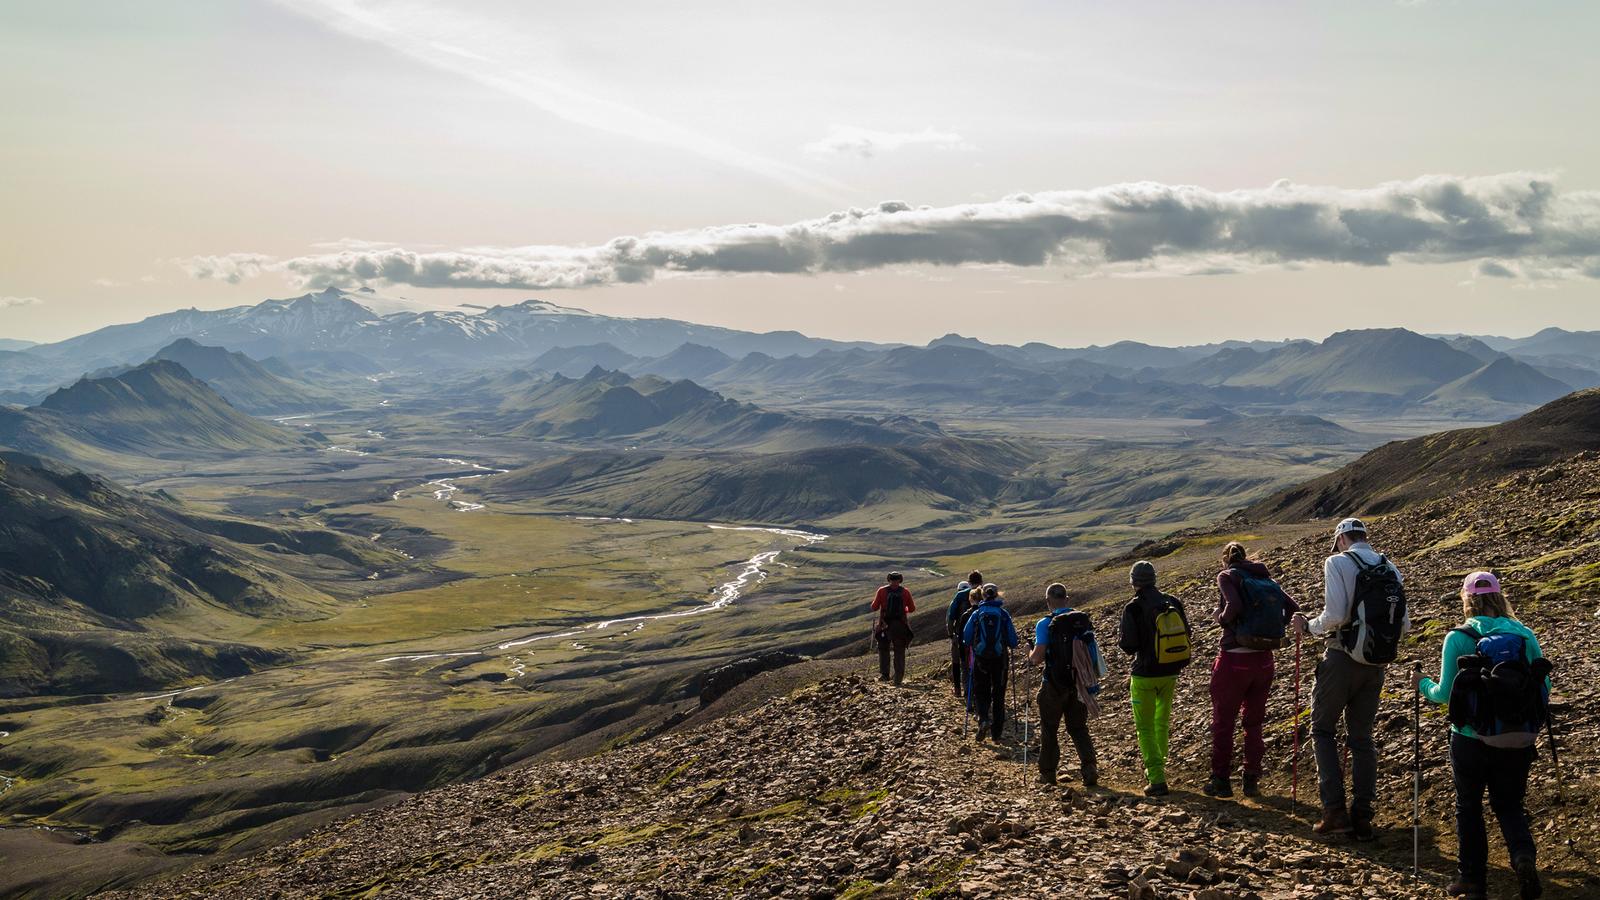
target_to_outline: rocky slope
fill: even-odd
[[[268,897],[397,895],[441,897],[936,896],[1004,897],[1057,894],[1086,897],[1303,898],[1440,896],[1453,868],[1452,800],[1442,716],[1430,710],[1423,721],[1422,879],[1410,879],[1411,705],[1406,664],[1392,666],[1379,717],[1381,840],[1374,846],[1312,839],[1315,771],[1308,747],[1301,752],[1299,806],[1289,804],[1293,650],[1283,650],[1269,718],[1267,795],[1260,800],[1211,801],[1196,792],[1207,770],[1205,661],[1215,652],[1216,627],[1207,624],[1216,549],[1230,536],[1250,540],[1293,592],[1313,605],[1327,535],[1321,527],[1190,533],[1144,549],[1193,612],[1200,660],[1179,682],[1170,776],[1176,794],[1160,802],[1143,799],[1121,660],[1114,658],[1102,716],[1092,724],[1101,753],[1103,788],[1035,786],[1016,746],[975,745],[964,738],[960,706],[946,694],[940,643],[930,639],[913,659],[917,677],[899,691],[862,675],[822,677],[791,691],[806,664],[790,666],[742,685],[673,732],[586,759],[545,763],[440,790],[339,823],[258,856],[151,883],[139,895]],[[1480,484],[1473,494],[1421,504],[1372,522],[1376,543],[1404,567],[1413,599],[1416,636],[1402,654],[1436,670],[1441,635],[1460,618],[1453,592],[1464,572],[1485,566],[1501,572],[1521,613],[1555,660],[1562,749],[1559,781],[1545,756],[1536,763],[1529,798],[1550,897],[1588,897],[1600,889],[1600,830],[1588,801],[1600,787],[1600,718],[1585,692],[1599,674],[1600,455],[1590,454]],[[1125,593],[1122,561],[1066,576],[1106,632]],[[1037,597],[1051,574],[1000,573],[1018,597]],[[1496,897],[1513,893],[1502,850],[1496,850],[1490,887]],[[1307,697],[1315,653],[1305,647]]]

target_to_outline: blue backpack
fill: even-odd
[[[1006,651],[1004,623],[1002,617],[1006,614],[998,608],[980,606],[973,615],[977,620],[972,647],[975,656],[986,659],[997,659],[1003,657]]]
[[[1476,652],[1459,657],[1457,675],[1449,697],[1448,716],[1453,725],[1471,727],[1485,744],[1498,747],[1530,747],[1549,717],[1547,678],[1553,665],[1543,656],[1529,662],[1524,638],[1518,634],[1504,633],[1483,636],[1469,626],[1453,629],[1473,639]]]
[[[1273,578],[1253,575],[1241,569],[1234,569],[1238,578],[1242,609],[1234,624],[1235,638],[1241,647],[1253,650],[1276,650],[1284,645],[1286,632],[1285,624],[1286,594]]]

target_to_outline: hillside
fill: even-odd
[[[1242,510],[1240,515],[1248,521],[1279,522],[1393,511],[1418,501],[1439,497],[1522,470],[1551,463],[1583,451],[1600,449],[1600,388],[1567,395],[1515,420],[1490,427],[1457,430],[1386,444],[1339,470],[1263,500]]]
[[[906,446],[842,446],[755,455],[704,454],[673,456],[635,452],[594,452],[528,467],[494,478],[487,486],[488,496],[508,499],[534,497],[559,508],[627,517],[771,523],[807,523],[872,504],[912,502],[950,510],[969,503],[987,503],[1029,459],[1021,450],[992,440],[976,447],[970,442],[947,440]]]
[[[0,457],[0,610],[0,696],[149,689],[198,676],[227,677],[279,659],[278,653],[224,638],[249,630],[251,619],[314,614],[329,609],[335,599],[306,580],[359,582],[372,568],[403,562],[400,556],[322,529],[277,527],[200,515],[170,500],[137,495],[103,479],[14,453]]]
[[[144,458],[191,458],[229,455],[244,452],[271,452],[315,448],[316,440],[244,414],[174,361],[156,360],[111,377],[83,380],[49,394],[38,406],[19,410],[0,409],[0,447],[56,458],[86,469],[117,471],[138,467]]]
[[[1201,796],[1209,742],[1204,664],[1183,673],[1175,703],[1168,799],[1143,799],[1121,654],[1112,653],[1094,733],[1101,764],[1101,788],[1084,789],[1066,752],[1062,786],[1042,789],[1022,765],[1020,746],[975,745],[962,734],[962,711],[943,681],[944,645],[935,636],[920,643],[904,690],[875,683],[862,657],[802,663],[753,679],[668,731],[573,761],[548,761],[439,790],[335,824],[281,847],[144,886],[131,895],[329,896],[387,892],[432,896],[847,896],[1008,897],[1070,895],[1094,898],[1439,898],[1455,866],[1444,718],[1431,709],[1422,722],[1421,882],[1411,879],[1411,703],[1394,672],[1379,713],[1379,843],[1313,839],[1315,777],[1310,748],[1301,747],[1298,807],[1289,801],[1294,652],[1280,650],[1268,722],[1265,797],[1218,801]],[[1517,607],[1557,664],[1556,708],[1562,722],[1560,780],[1543,752],[1533,768],[1529,799],[1548,898],[1581,898],[1600,890],[1600,832],[1585,799],[1600,787],[1600,713],[1578,693],[1600,673],[1591,648],[1600,633],[1590,602],[1600,561],[1600,457],[1589,455],[1479,486],[1481,490],[1371,522],[1379,547],[1402,562],[1413,597],[1416,634],[1401,653],[1436,670],[1439,638],[1460,612],[1451,592],[1465,571],[1486,566],[1505,573]],[[1216,550],[1234,534],[1219,529],[1149,550],[1163,573],[1163,584],[1189,604],[1202,662],[1215,651],[1218,630],[1198,614],[1213,602]],[[1325,528],[1245,536],[1295,596],[1312,599],[1326,552]],[[1074,571],[1065,580],[1106,632],[1126,591],[1126,561],[1113,561],[1099,571]],[[1054,573],[994,571],[1020,607],[1038,613],[1036,597]],[[1504,851],[1492,840],[1491,896],[1511,896]]]
[[[291,376],[274,373],[261,363],[241,353],[231,352],[224,348],[204,345],[183,337],[158,351],[151,360],[167,360],[177,363],[193,376],[204,382],[234,406],[253,415],[284,414],[331,408],[338,405],[337,399],[330,393],[299,381]]]
[[[657,358],[641,360],[628,367],[633,372],[651,374],[674,380],[683,379],[702,381],[715,373],[727,368],[735,362],[734,358],[712,347],[687,343],[668,354]]]

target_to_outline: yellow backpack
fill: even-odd
[[[1155,661],[1160,664],[1185,663],[1191,659],[1191,651],[1188,627],[1177,607],[1169,602],[1161,609],[1157,611],[1154,617],[1155,642]]]

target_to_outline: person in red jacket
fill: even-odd
[[[892,654],[893,659],[893,681],[898,687],[903,681],[906,650],[913,636],[909,623],[909,614],[915,611],[915,604],[910,591],[904,587],[901,572],[890,572],[886,584],[878,589],[870,607],[878,613],[873,632],[879,653],[880,680],[889,681]]]
[[[1242,593],[1244,578],[1271,580],[1270,572],[1264,564],[1250,559],[1244,546],[1238,542],[1229,542],[1222,551],[1223,569],[1217,574],[1218,598],[1214,619],[1222,628],[1219,652],[1213,666],[1209,690],[1212,703],[1211,730],[1212,740],[1211,777],[1202,792],[1215,797],[1232,797],[1231,776],[1236,722],[1242,710],[1244,737],[1242,779],[1244,795],[1258,797],[1265,752],[1264,721],[1274,675],[1273,651],[1266,646],[1271,642],[1248,634],[1242,641],[1238,631],[1246,607]],[[1279,609],[1276,634],[1281,636],[1290,618],[1299,608],[1296,602],[1279,588],[1276,592]]]

